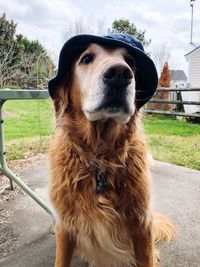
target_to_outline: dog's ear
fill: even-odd
[[[56,90],[54,95],[53,100],[56,116],[62,114],[68,110],[69,100],[69,90],[68,90],[66,85],[65,84],[61,84]]]

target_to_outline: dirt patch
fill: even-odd
[[[16,175],[20,177],[20,174],[27,169],[32,168],[37,165],[37,166],[44,162],[46,155],[42,154],[38,154],[38,155],[30,157],[23,159],[17,160],[13,160],[9,162],[9,167]],[[19,195],[19,193],[23,194],[23,191],[17,186],[13,183],[14,185],[14,190],[10,190],[10,183],[9,179],[0,172],[0,205],[4,203],[6,201],[12,200]],[[0,214],[0,222],[1,220],[1,212]]]
[[[19,193],[22,193],[19,188],[19,187],[14,186],[15,190],[10,190],[10,184],[9,179],[1,174],[0,177],[0,205],[1,205],[6,201],[12,200],[16,198]],[[1,210],[0,212],[0,223],[1,221]]]
[[[19,116],[19,115],[13,112],[5,111],[3,111],[3,116],[11,118],[18,118]]]

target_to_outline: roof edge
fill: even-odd
[[[186,57],[190,54],[194,52],[195,51],[200,48],[200,45],[196,47],[196,48],[184,55]]]

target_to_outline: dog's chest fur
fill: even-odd
[[[135,137],[126,152],[120,152],[121,156],[114,154],[102,159],[94,158],[81,154],[67,141],[62,138],[63,134],[58,131],[50,147],[50,157],[52,177],[50,192],[51,199],[58,215],[60,221],[70,234],[76,238],[77,246],[83,257],[91,262],[98,261],[100,266],[114,266],[118,267],[131,266],[134,262],[134,257],[130,233],[129,229],[136,223],[145,223],[149,208],[149,182],[146,176],[146,165],[144,151],[144,144]],[[101,194],[97,194],[96,189],[96,169],[106,175],[107,184]]]

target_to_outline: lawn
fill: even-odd
[[[8,101],[4,104],[5,128],[5,135],[7,141],[21,138],[26,137],[35,137],[40,135],[43,136],[47,136],[51,133],[52,129],[52,108],[50,100],[15,100],[13,101]]]
[[[48,100],[15,100],[13,101],[7,101],[4,105],[3,111],[5,124],[4,127],[5,131],[6,147],[7,155],[8,159],[18,159],[31,156],[38,153],[42,153],[47,151],[49,138],[52,132],[53,126],[53,112],[52,103]]]
[[[48,100],[26,100],[22,101],[17,100],[15,101],[8,101],[4,106],[5,129],[6,145],[9,159],[17,159],[30,156],[32,154],[40,152],[46,152],[53,127],[53,111],[51,102]],[[180,121],[163,116],[146,115],[143,120],[143,125],[150,151],[155,159],[200,170],[200,124],[192,124],[188,123],[183,120]]]
[[[200,124],[192,124],[188,123],[183,120],[180,121],[163,116],[155,116],[146,115],[143,120],[144,130],[146,134],[148,143],[149,145],[150,151],[155,159],[183,166],[200,170]]]

